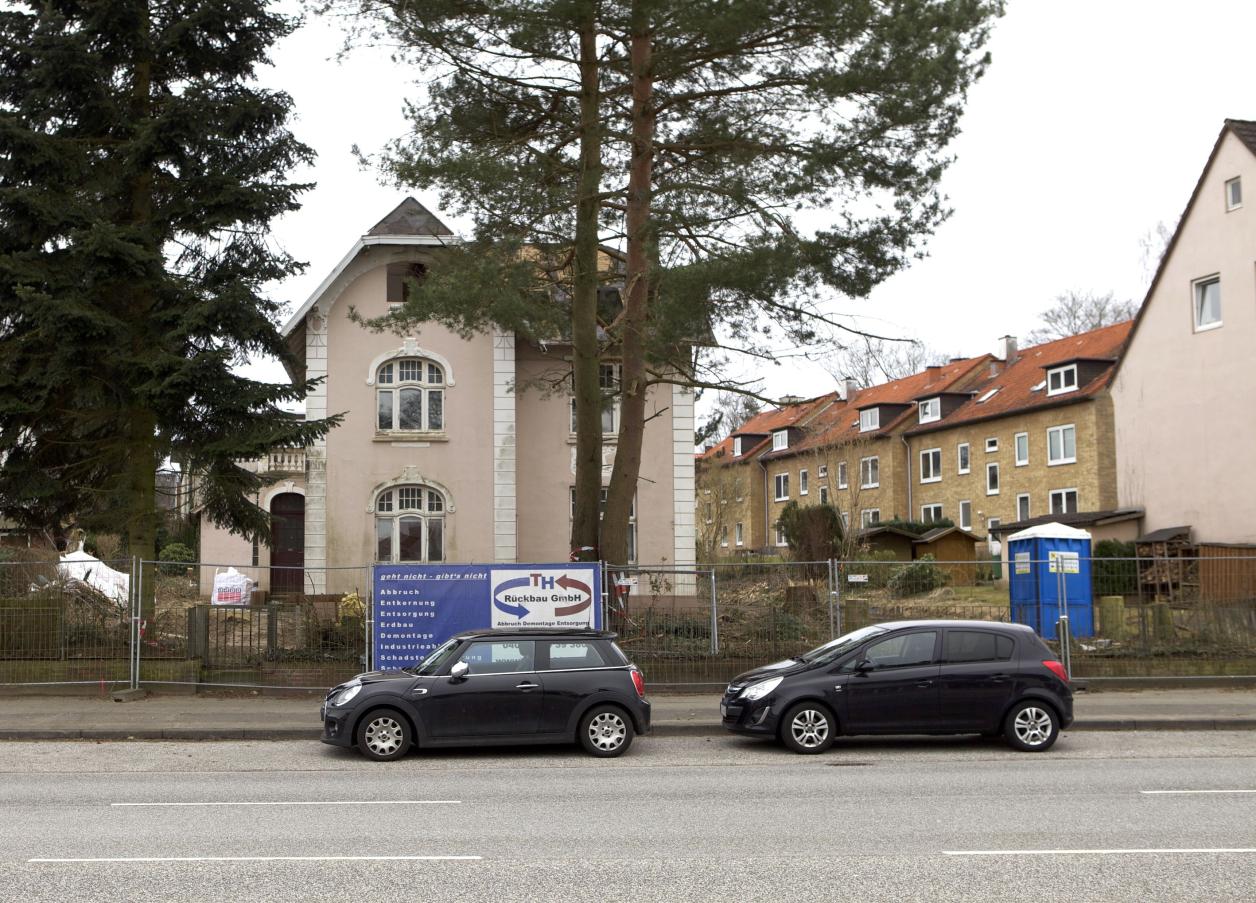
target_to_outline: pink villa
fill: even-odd
[[[370,332],[347,317],[351,307],[366,318],[383,314],[401,301],[406,278],[416,267],[439,268],[443,248],[459,240],[434,214],[409,198],[361,237],[281,330],[308,376],[325,378],[306,403],[309,419],[344,412],[344,422],[322,441],[306,449],[279,449],[251,466],[281,474],[256,500],[271,515],[275,533],[269,549],[202,522],[200,555],[209,576],[215,565],[233,565],[254,577],[260,589],[273,592],[340,593],[365,586],[364,567],[377,562],[509,563],[566,561],[568,556],[575,456],[570,395],[530,388],[534,381],[570,369],[570,348],[561,340],[537,344],[500,329],[466,339],[432,322],[406,336]],[[650,389],[642,470],[634,516],[634,560],[683,567],[694,562],[693,393],[685,387],[666,385]],[[617,411],[606,413],[603,479],[609,479],[618,427]],[[206,595],[213,579],[201,580]]]

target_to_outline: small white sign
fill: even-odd
[[[867,574],[848,574],[848,583],[867,583],[869,578]]]
[[[1031,557],[1029,552],[1018,552],[1015,556],[1015,574],[1027,574],[1031,573]]]
[[[1078,552],[1049,551],[1049,573],[1080,574],[1080,557]]]

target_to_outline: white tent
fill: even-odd
[[[61,577],[77,580],[89,585],[120,605],[125,605],[129,598],[129,575],[115,570],[111,568],[93,556],[80,550],[61,555],[59,569]]]

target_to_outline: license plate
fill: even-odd
[[[727,718],[727,712],[728,708],[726,703],[721,703],[720,709],[722,718]]]

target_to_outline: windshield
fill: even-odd
[[[436,673],[454,653],[460,642],[459,638],[455,637],[448,640],[415,665],[403,670],[416,675],[431,675]]]
[[[871,625],[848,633],[798,657],[800,661],[812,663],[832,661],[849,651],[870,637],[886,632],[886,629],[875,625]]]

